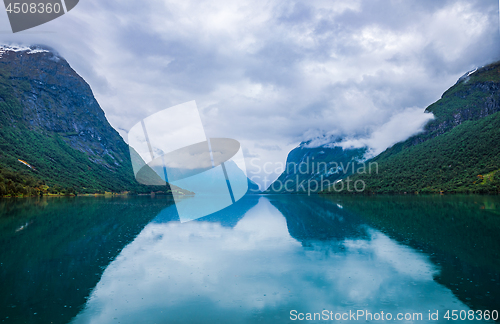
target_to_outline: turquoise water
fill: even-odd
[[[322,322],[367,322],[394,322],[399,313],[403,323],[461,322],[460,316],[480,318],[479,311],[500,311],[500,198],[488,196],[450,196],[320,197],[270,195],[266,196],[247,196],[227,209],[195,221],[180,223],[172,200],[166,197],[64,198],[24,200],[0,200],[0,322],[5,323],[284,323],[307,322],[308,313]],[[457,315],[458,321],[445,319],[446,311]]]

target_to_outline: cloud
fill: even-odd
[[[261,2],[246,0],[231,2],[221,0],[209,1],[188,1],[158,0],[136,2],[85,0],[69,13],[38,28],[15,34],[1,33],[1,43],[45,44],[57,49],[90,84],[110,123],[117,129],[130,129],[137,121],[158,111],[182,103],[196,99],[208,137],[232,137],[245,144],[250,155],[259,155],[263,161],[283,162],[289,150],[302,141],[325,133],[359,138],[374,138],[394,116],[404,113],[408,107],[425,107],[433,102],[465,72],[500,58],[500,39],[498,33],[498,2],[473,0],[457,1],[381,1],[376,0],[324,1],[272,0]],[[0,30],[10,30],[5,12]],[[269,151],[255,143],[269,147],[280,147],[282,151]],[[391,142],[379,140],[373,150],[380,151],[382,143]]]
[[[353,148],[368,147],[369,149],[368,157],[376,156],[387,148],[401,141],[405,140],[411,136],[422,131],[426,123],[435,117],[430,113],[422,113],[422,108],[408,108],[394,115],[384,124],[372,132],[369,137],[357,139],[346,139],[336,144],[345,148]]]
[[[263,145],[258,143],[254,145],[256,148],[260,148],[264,150],[271,151],[281,151],[281,148],[277,145]]]

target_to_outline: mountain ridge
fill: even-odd
[[[172,192],[169,186],[145,186],[138,183],[133,174],[129,147],[114,128],[108,122],[103,111],[96,100],[89,85],[71,67],[67,61],[51,49],[38,46],[23,47],[15,46],[0,46],[0,137],[3,141],[0,145],[0,195],[26,195],[56,193],[84,193],[125,192],[145,193],[153,191]],[[178,188],[174,188],[179,193],[184,192]]]
[[[362,180],[366,183],[366,193],[440,193],[444,192],[455,193],[500,193],[500,114],[500,61],[466,73],[435,102],[427,107],[425,112],[432,113],[436,117],[425,125],[424,131],[392,146],[368,161],[379,163],[380,173],[365,175],[353,175],[352,181]],[[322,193],[336,193],[331,188]]]

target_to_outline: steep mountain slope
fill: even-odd
[[[379,164],[379,172],[366,175],[354,175],[351,180],[361,180],[365,182],[367,192],[379,193],[426,192],[461,192],[500,193],[500,61],[467,73],[453,86],[443,94],[442,98],[427,108],[425,112],[432,112],[436,118],[426,125],[424,132],[395,145],[371,160]]]
[[[290,152],[287,158],[285,171],[268,188],[264,193],[292,193],[317,192],[328,187],[337,180],[358,170],[359,164],[366,150],[365,148],[357,149],[344,149],[340,147],[331,145],[326,145],[314,148],[308,148],[308,142],[304,142]]]
[[[120,192],[124,191],[147,192],[154,190],[169,190],[168,186],[149,187],[141,185],[135,180],[130,159],[129,147],[111,126],[93,95],[89,85],[76,73],[64,59],[50,50],[36,47],[25,48],[2,46],[0,50],[0,195],[21,193],[28,194],[38,193],[42,191],[61,192]]]

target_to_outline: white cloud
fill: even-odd
[[[377,155],[394,144],[405,140],[411,136],[422,131],[426,123],[435,117],[430,113],[424,113],[421,108],[408,108],[394,115],[384,124],[372,132],[369,137],[357,139],[347,139],[337,144],[345,148],[353,148],[366,147],[370,148],[368,157]]]

